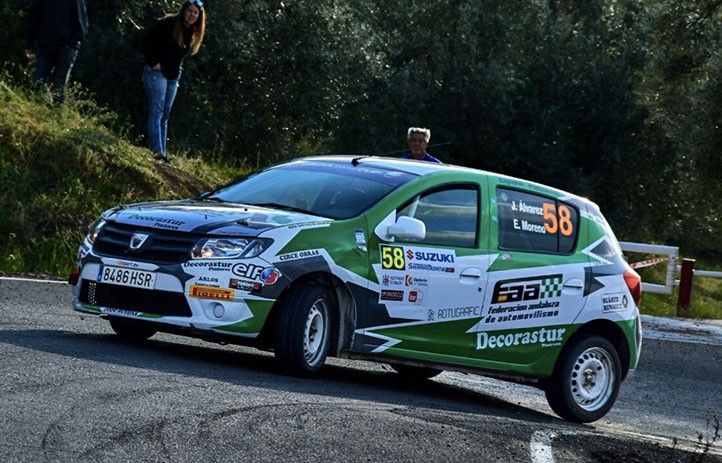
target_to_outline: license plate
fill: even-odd
[[[156,273],[139,270],[115,267],[101,266],[97,279],[98,283],[104,283],[132,287],[147,289],[153,289],[155,284]]]

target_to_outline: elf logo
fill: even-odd
[[[505,280],[500,280],[495,284],[491,304],[507,303],[511,303],[557,297],[561,296],[561,290],[563,274],[553,274],[526,278],[521,278]]]

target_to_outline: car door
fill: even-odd
[[[478,252],[481,244],[486,248],[486,234],[481,229],[482,201],[481,184],[473,182],[443,184],[420,192],[391,212],[390,222],[404,216],[422,221],[426,229],[425,238],[418,240],[393,239],[381,232],[372,233],[369,249],[373,269],[378,279],[378,304],[384,316],[371,319],[359,313],[360,324],[365,324],[365,351],[421,359],[458,363],[467,361],[471,354],[472,340],[467,331],[482,315],[489,255]]]
[[[571,201],[567,201],[552,190],[546,191],[540,186],[530,189],[497,185],[491,189],[493,207],[492,212],[491,243],[495,257],[489,268],[488,287],[484,305],[486,309],[483,318],[473,330],[476,334],[474,356],[489,363],[482,365],[496,368],[516,364],[526,365],[530,368],[547,353],[561,347],[564,341],[571,333],[569,326],[582,310],[585,303],[584,290],[585,270],[588,266],[588,257],[583,250],[577,250],[580,211]]]

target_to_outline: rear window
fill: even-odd
[[[577,241],[579,218],[579,210],[574,206],[565,202],[544,196],[506,188],[498,187],[496,192],[497,196],[499,227],[499,247],[504,250],[513,250],[557,254],[569,254],[573,252]]]

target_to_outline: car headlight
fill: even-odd
[[[88,228],[88,233],[87,237],[91,245],[96,240],[99,233],[102,227],[108,222],[102,218],[97,218]]]
[[[193,248],[191,254],[194,259],[217,259],[240,258],[250,258],[255,257],[262,253],[271,244],[271,240],[254,238],[224,238],[206,238],[199,240]]]

